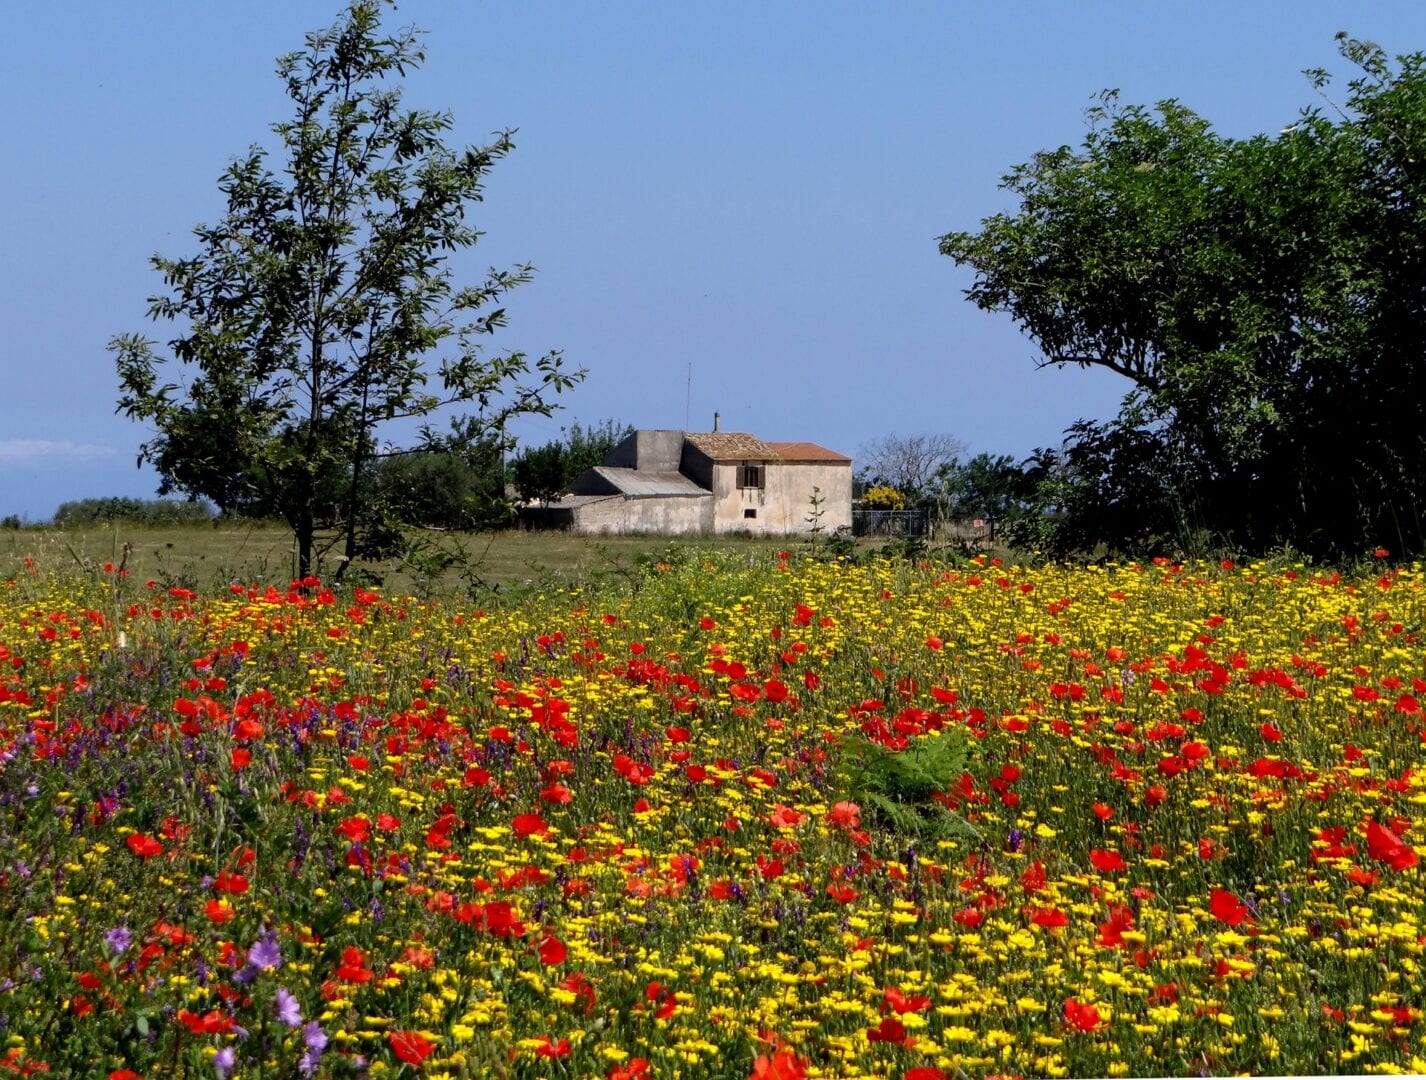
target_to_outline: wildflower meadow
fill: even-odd
[[[102,571],[62,577],[29,565],[0,585],[0,1074],[133,1078],[351,1076],[899,1078],[1426,1072],[1426,888],[1421,865],[1426,777],[1413,771],[1426,736],[1423,568],[1377,559],[1350,573],[1277,562],[1014,567],[983,557],[951,565],[690,553],[662,562],[637,581],[567,589],[489,607],[301,582],[200,593]]]

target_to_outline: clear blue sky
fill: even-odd
[[[718,409],[726,427],[780,440],[813,440],[849,454],[881,434],[954,433],[977,450],[1020,454],[1057,441],[1075,418],[1111,416],[1125,388],[1112,375],[1035,369],[1036,349],[1006,319],[982,314],[961,298],[970,277],[937,253],[935,238],[1006,207],[998,177],[1040,149],[1079,141],[1090,95],[1113,86],[1131,103],[1177,97],[1231,136],[1279,130],[1317,100],[1300,70],[1322,65],[1347,78],[1332,37],[1341,28],[1399,53],[1426,49],[1426,5],[1414,0],[1355,5],[1301,0],[1292,3],[898,2],[553,3],[405,0],[387,21],[427,29],[428,63],[406,84],[407,104],[452,111],[458,143],[478,143],[497,128],[519,128],[516,152],[495,170],[474,220],[488,234],[464,266],[536,263],[538,278],[512,297],[506,346],[538,353],[557,347],[590,372],[560,420],[527,424],[521,435],[542,442],[571,419],[683,427],[692,364],[691,428],[705,430]],[[193,253],[192,226],[221,216],[216,179],[226,163],[289,114],[273,61],[340,13],[337,0],[14,4],[0,53],[7,110],[1,185],[0,511],[43,521],[63,500],[107,494],[152,495],[157,478],[133,467],[143,428],[114,414],[116,381],[106,343],[117,332],[166,333],[146,320],[146,299],[161,286],[147,257]]]

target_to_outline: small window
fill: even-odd
[[[756,519],[757,515],[757,512],[755,508],[746,508],[743,512],[744,519]]]
[[[764,467],[759,464],[743,464],[738,467],[737,480],[738,489],[764,489]]]

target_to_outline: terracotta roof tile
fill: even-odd
[[[688,442],[714,461],[745,460],[774,460],[779,456],[771,447],[751,434],[728,432],[690,433],[686,436]]]
[[[852,459],[814,443],[802,441],[803,442],[768,442],[767,444],[783,461],[842,463],[850,463]]]

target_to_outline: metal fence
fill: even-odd
[[[938,520],[929,508],[896,511],[863,509],[854,509],[852,515],[852,530],[854,536],[920,538],[960,542],[973,545],[986,545],[994,539],[994,531],[989,522],[982,519],[958,521]]]
[[[852,516],[853,535],[859,536],[910,537],[924,537],[930,535],[932,518],[928,509],[891,511],[886,510],[854,509]]]

